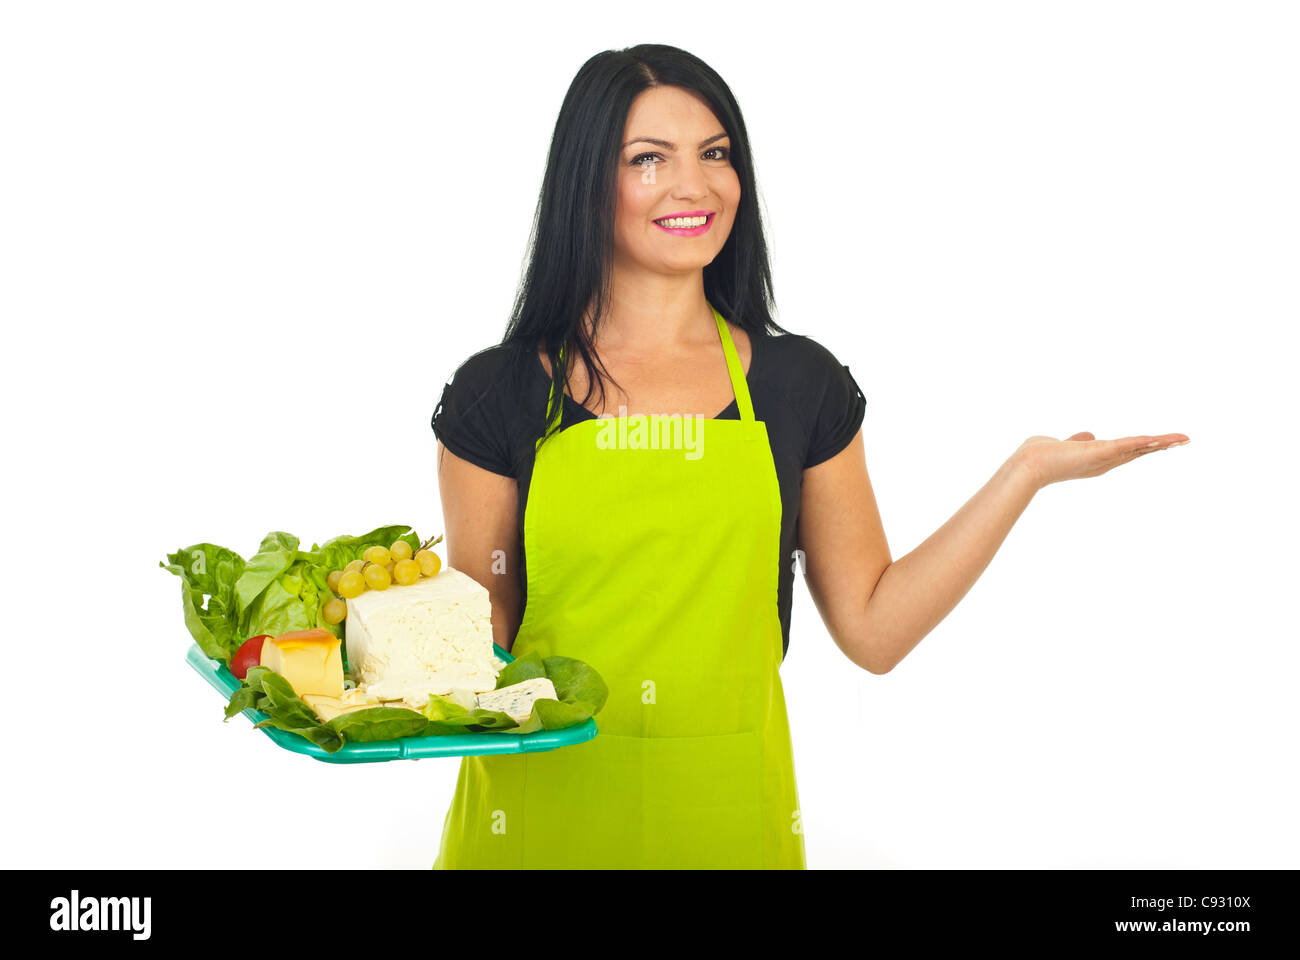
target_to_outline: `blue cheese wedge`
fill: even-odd
[[[558,700],[552,681],[548,678],[541,677],[528,680],[492,691],[478,694],[477,707],[486,710],[503,712],[521,725],[531,716],[534,704],[537,700],[544,699]]]

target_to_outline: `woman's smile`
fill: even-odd
[[[713,211],[692,211],[684,213],[677,214],[651,221],[664,232],[680,236],[694,237],[703,234],[710,229],[715,215]]]

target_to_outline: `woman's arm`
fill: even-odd
[[[944,619],[977,580],[1034,494],[1035,486],[1016,458],[1009,459],[972,499],[926,541],[896,562],[891,560],[867,474],[861,430],[850,445],[830,460],[804,471],[798,539],[806,557],[806,583],[835,642],[852,662],[875,674],[886,674]]]
[[[887,673],[945,618],[978,579],[1035,493],[1051,482],[1098,475],[1149,452],[1188,441],[1184,434],[1099,441],[1085,431],[1064,441],[1042,436],[1030,437],[962,508],[929,538],[898,561],[892,561],[866,470],[861,430],[851,444],[829,460],[804,471],[797,540],[806,557],[805,580],[832,638],[852,662],[875,674]]]
[[[511,649],[522,618],[522,588],[518,569],[517,490],[516,480],[479,467],[450,452],[438,441],[437,446],[439,489],[445,523],[448,564],[469,576],[487,589],[491,600],[494,641],[507,651]]]

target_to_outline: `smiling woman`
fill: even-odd
[[[467,359],[447,386],[433,416],[450,562],[489,588],[497,641],[514,653],[575,656],[595,665],[611,688],[595,741],[542,755],[465,758],[444,828],[438,867],[804,867],[805,857],[788,724],[778,669],[787,647],[802,474],[848,447],[859,429],[866,402],[848,370],[817,342],[786,332],[772,320],[771,277],[745,125],[727,85],[701,60],[673,47],[645,45],[597,55],[581,67],[564,100],[551,144],[528,263],[504,341]]]
[[[465,758],[444,829],[438,867],[796,867],[806,864],[780,665],[789,641],[790,592],[796,562],[831,638],[857,668],[887,674],[969,591],[1039,487],[1096,474],[1187,437],[1030,437],[941,529],[897,563],[892,559],[866,469],[860,429],[866,401],[847,368],[819,343],[781,330],[771,319],[771,280],[747,137],[739,109],[722,79],[699,59],[673,47],[647,45],[599,54],[583,65],[565,97],[552,142],[527,268],[504,341],[467,359],[444,391],[434,418],[450,562],[490,590],[497,641],[514,652],[583,659],[608,679],[609,695],[595,741],[539,755]],[[640,440],[647,417],[703,417],[717,409],[692,457]]]

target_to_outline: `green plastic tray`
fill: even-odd
[[[596,721],[592,718],[581,724],[561,730],[518,734],[488,732],[403,738],[391,740],[347,743],[338,751],[330,753],[300,735],[268,726],[259,729],[280,747],[330,763],[356,763],[455,756],[543,752],[592,740],[598,733]],[[194,643],[190,645],[186,662],[228,701],[241,683],[223,664],[207,657]],[[241,712],[255,723],[268,718],[264,713],[250,708]],[[515,658],[494,643],[494,655],[508,662]]]

